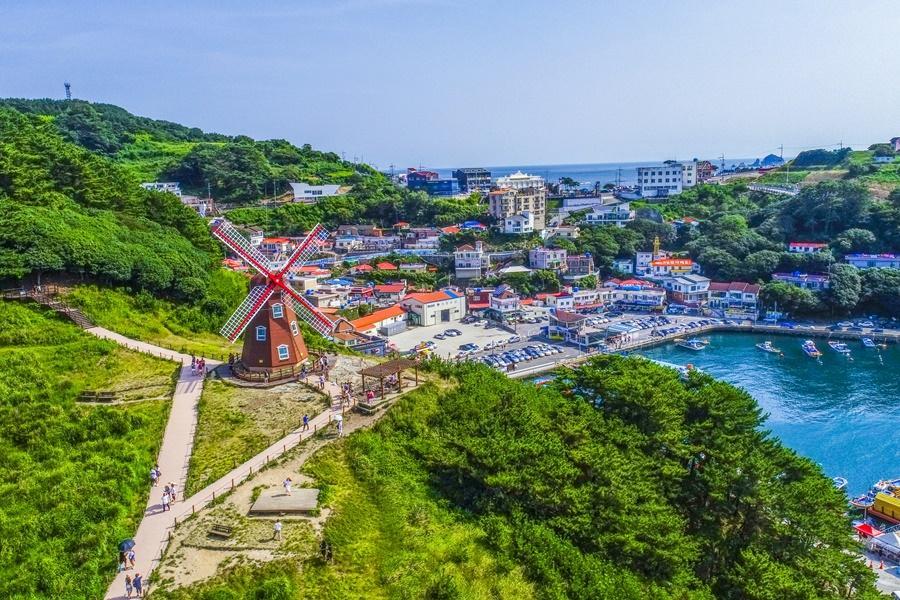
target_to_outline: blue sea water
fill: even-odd
[[[806,356],[799,348],[803,338],[788,336],[764,336],[735,333],[721,333],[704,336],[711,342],[705,351],[695,352],[669,344],[641,352],[648,357],[682,365],[690,363],[710,374],[744,389],[754,397],[769,416],[765,427],[786,445],[820,464],[827,475],[847,477],[849,494],[862,493],[877,480],[900,477],[900,376],[900,348],[894,345],[880,352],[863,348],[860,342],[849,341],[853,362],[829,349],[824,339],[814,340],[823,355],[820,362]],[[784,357],[759,351],[754,344],[768,339],[784,352]]]
[[[483,167],[491,172],[493,178],[504,176],[520,171],[533,175],[540,175],[549,183],[556,183],[561,177],[569,177],[582,183],[584,187],[592,187],[596,181],[601,184],[621,182],[622,185],[633,185],[636,181],[637,168],[641,166],[657,165],[663,161],[645,161],[643,162],[604,163],[541,165],[516,165]],[[433,169],[443,178],[449,178],[457,167],[449,167]],[[747,164],[752,163],[754,159],[726,159],[725,164],[727,169],[742,162]],[[718,160],[710,159],[716,166],[721,166]]]

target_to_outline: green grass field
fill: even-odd
[[[241,388],[212,379],[204,387],[200,402],[198,423],[185,494],[191,495],[217,479],[239,464],[253,456],[290,431],[297,428],[304,412],[313,417],[329,405],[322,395],[300,384],[288,384],[271,389]]]
[[[447,598],[527,600],[538,595],[519,567],[493,553],[485,542],[486,532],[464,515],[433,495],[427,471],[409,454],[402,441],[392,441],[395,427],[413,426],[423,413],[438,409],[439,389],[431,384],[409,394],[403,401],[404,408],[396,423],[381,422],[374,430],[358,432],[317,452],[303,470],[315,479],[315,486],[322,490],[321,503],[334,509],[323,534],[333,544],[335,561],[327,566],[316,557],[304,561],[280,560],[261,566],[239,567],[203,585],[161,594],[163,598],[192,599],[283,598],[337,599],[354,598]],[[318,548],[312,547],[308,553],[315,557]]]
[[[133,141],[117,152],[115,157],[118,162],[137,179],[142,182],[160,181],[160,176],[169,168],[174,166],[196,146],[197,142],[175,142],[154,140],[150,134],[138,134]]]
[[[124,350],[112,343],[96,339],[55,315],[33,305],[5,302],[0,307],[0,519],[0,598],[100,598],[115,572],[117,542],[132,535],[143,513],[148,487],[147,474],[154,461],[168,413],[176,367],[171,363]],[[112,406],[79,405],[75,400],[83,390],[114,390],[143,401]]]
[[[203,330],[197,331],[184,324],[191,319],[190,311],[196,310],[146,296],[136,295],[121,289],[100,288],[95,286],[78,286],[67,295],[67,300],[82,310],[95,324],[129,337],[179,351],[220,359],[231,352],[240,352],[240,343],[232,344],[219,334]]]

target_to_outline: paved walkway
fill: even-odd
[[[339,385],[327,381],[324,391],[332,398],[331,410],[324,411],[310,420],[309,431],[295,430],[190,498],[183,500],[181,494],[185,488],[198,414],[198,404],[203,388],[203,377],[191,373],[190,362],[191,356],[128,338],[97,326],[86,331],[98,337],[114,341],[127,348],[182,363],[182,367],[175,390],[171,409],[157,462],[162,474],[159,486],[151,489],[144,516],[134,537],[136,560],[135,569],[117,574],[104,596],[108,600],[125,598],[125,574],[140,573],[146,583],[151,573],[158,565],[176,523],[210,503],[217,494],[221,495],[267,464],[329,424],[335,414],[342,413]],[[169,511],[162,512],[161,499],[164,484],[174,482],[179,493],[179,501],[172,505]],[[221,363],[207,359],[207,366],[213,367]]]

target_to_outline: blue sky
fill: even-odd
[[[762,156],[784,143],[786,153],[841,142],[857,147],[900,135],[900,58],[895,1],[621,2],[587,1],[347,0],[288,2],[15,2],[0,0],[0,97],[62,97],[64,79],[72,82],[75,97],[121,105],[132,112],[225,133],[284,138],[361,158],[380,167],[480,165],[626,161],[719,156]]]

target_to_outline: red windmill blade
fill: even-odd
[[[328,232],[318,224],[311,230],[283,265],[277,266],[272,263],[225,219],[215,219],[211,225],[211,233],[246,262],[267,279],[266,285],[253,287],[247,297],[229,319],[219,332],[232,342],[237,339],[259,311],[276,291],[280,291],[291,299],[295,312],[315,330],[324,336],[330,336],[333,328],[332,322],[314,306],[291,287],[286,278],[290,271],[310,258],[318,249],[322,241],[327,238]]]

